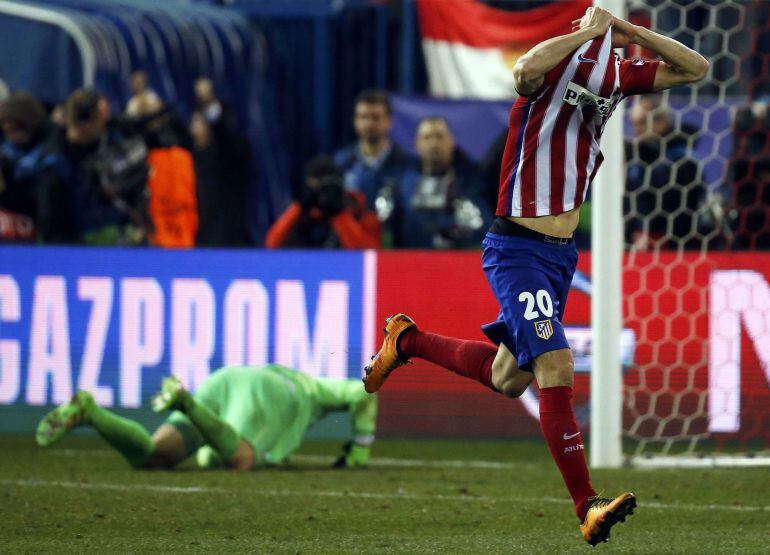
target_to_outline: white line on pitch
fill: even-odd
[[[473,502],[491,502],[569,504],[569,499],[553,497],[500,497],[465,495],[421,494],[408,492],[400,489],[392,493],[329,490],[301,491],[282,489],[249,489],[249,493],[253,495],[275,496],[322,497],[345,498],[349,499],[430,500]],[[66,488],[123,491],[134,491],[138,490],[167,493],[206,493],[217,493],[222,494],[235,493],[239,490],[221,488],[170,486],[147,484],[116,484],[25,479],[14,480],[2,479],[0,485],[31,487],[61,487]],[[640,505],[642,509],[680,510],[693,511],[713,510],[745,512],[770,511],[770,506],[747,506],[708,504],[686,504],[651,502],[642,501]]]
[[[373,458],[368,461],[368,465],[374,467],[428,468],[463,468],[493,470],[511,470],[524,467],[535,466],[533,463],[524,462],[518,463],[477,460],[436,460],[414,459],[388,458]],[[315,464],[331,464],[334,460],[328,456],[312,455],[292,455],[291,461]]]
[[[115,484],[83,482],[61,481],[53,481],[29,479],[12,480],[2,479],[0,484],[5,485],[12,485],[38,487],[58,487],[76,489],[88,489],[105,490],[126,491],[139,490],[169,493],[226,493],[228,490],[223,489],[191,486],[189,487],[169,486],[149,484]]]
[[[463,468],[489,470],[511,470],[524,467],[535,467],[535,463],[523,462],[518,463],[478,460],[435,460],[388,458],[371,458],[368,463],[371,467],[427,468]],[[53,449],[48,452],[56,456],[74,457],[89,456],[113,456],[109,450],[101,449]],[[311,464],[318,464],[329,465],[334,461],[333,457],[317,455],[293,455],[290,461]]]

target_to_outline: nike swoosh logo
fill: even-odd
[[[564,434],[563,437],[564,440],[568,440],[577,436],[578,435],[580,435],[580,431],[576,433],[571,435]]]
[[[579,62],[583,62],[594,63],[594,64],[598,63],[598,60],[596,60],[584,57],[582,54],[579,54],[578,59]]]

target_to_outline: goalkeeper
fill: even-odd
[[[136,469],[171,469],[195,453],[199,467],[208,468],[223,466],[228,469],[243,470],[278,464],[286,460],[300,445],[308,428],[325,414],[334,411],[348,411],[352,417],[353,437],[334,466],[364,466],[368,460],[376,424],[377,400],[367,394],[359,380],[315,378],[278,365],[267,365],[260,367],[231,367],[220,369],[209,376],[194,394],[189,394],[176,377],[164,378],[161,391],[152,400],[153,411],[175,410],[151,437],[142,425],[98,406],[90,393],[81,390],[70,400],[46,415],[38,426],[36,437],[38,445],[47,446],[59,440],[75,427],[88,426],[93,428]]]

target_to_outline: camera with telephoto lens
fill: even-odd
[[[89,162],[97,178],[99,185],[108,196],[121,198],[130,203],[132,199],[142,197],[145,193],[150,170],[148,162],[148,149],[142,137],[128,137],[115,142],[102,145]]]
[[[325,217],[332,217],[340,213],[345,208],[345,193],[344,186],[341,176],[334,174],[330,174],[317,178],[317,184],[313,185],[307,185],[304,187],[299,200],[302,207],[306,210],[316,208],[320,210]]]
[[[326,216],[334,216],[343,210],[345,205],[345,193],[342,179],[337,175],[329,175],[320,179],[320,182],[316,193],[317,205]]]
[[[126,215],[130,224],[125,230],[128,235],[122,240],[129,244],[137,244],[143,242],[152,229],[152,222],[148,214],[149,194],[148,181],[150,173],[150,167],[148,161],[148,149],[142,137],[128,136],[115,141],[102,143],[98,150],[84,162],[86,173],[91,176],[91,182],[102,191],[114,207]]]

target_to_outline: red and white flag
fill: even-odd
[[[477,0],[417,0],[420,27],[431,92],[435,96],[453,98],[507,99],[515,96],[511,70],[520,56],[537,43],[552,37],[571,32],[571,21],[581,18],[592,0],[566,0],[530,10],[514,12],[492,8]]]

